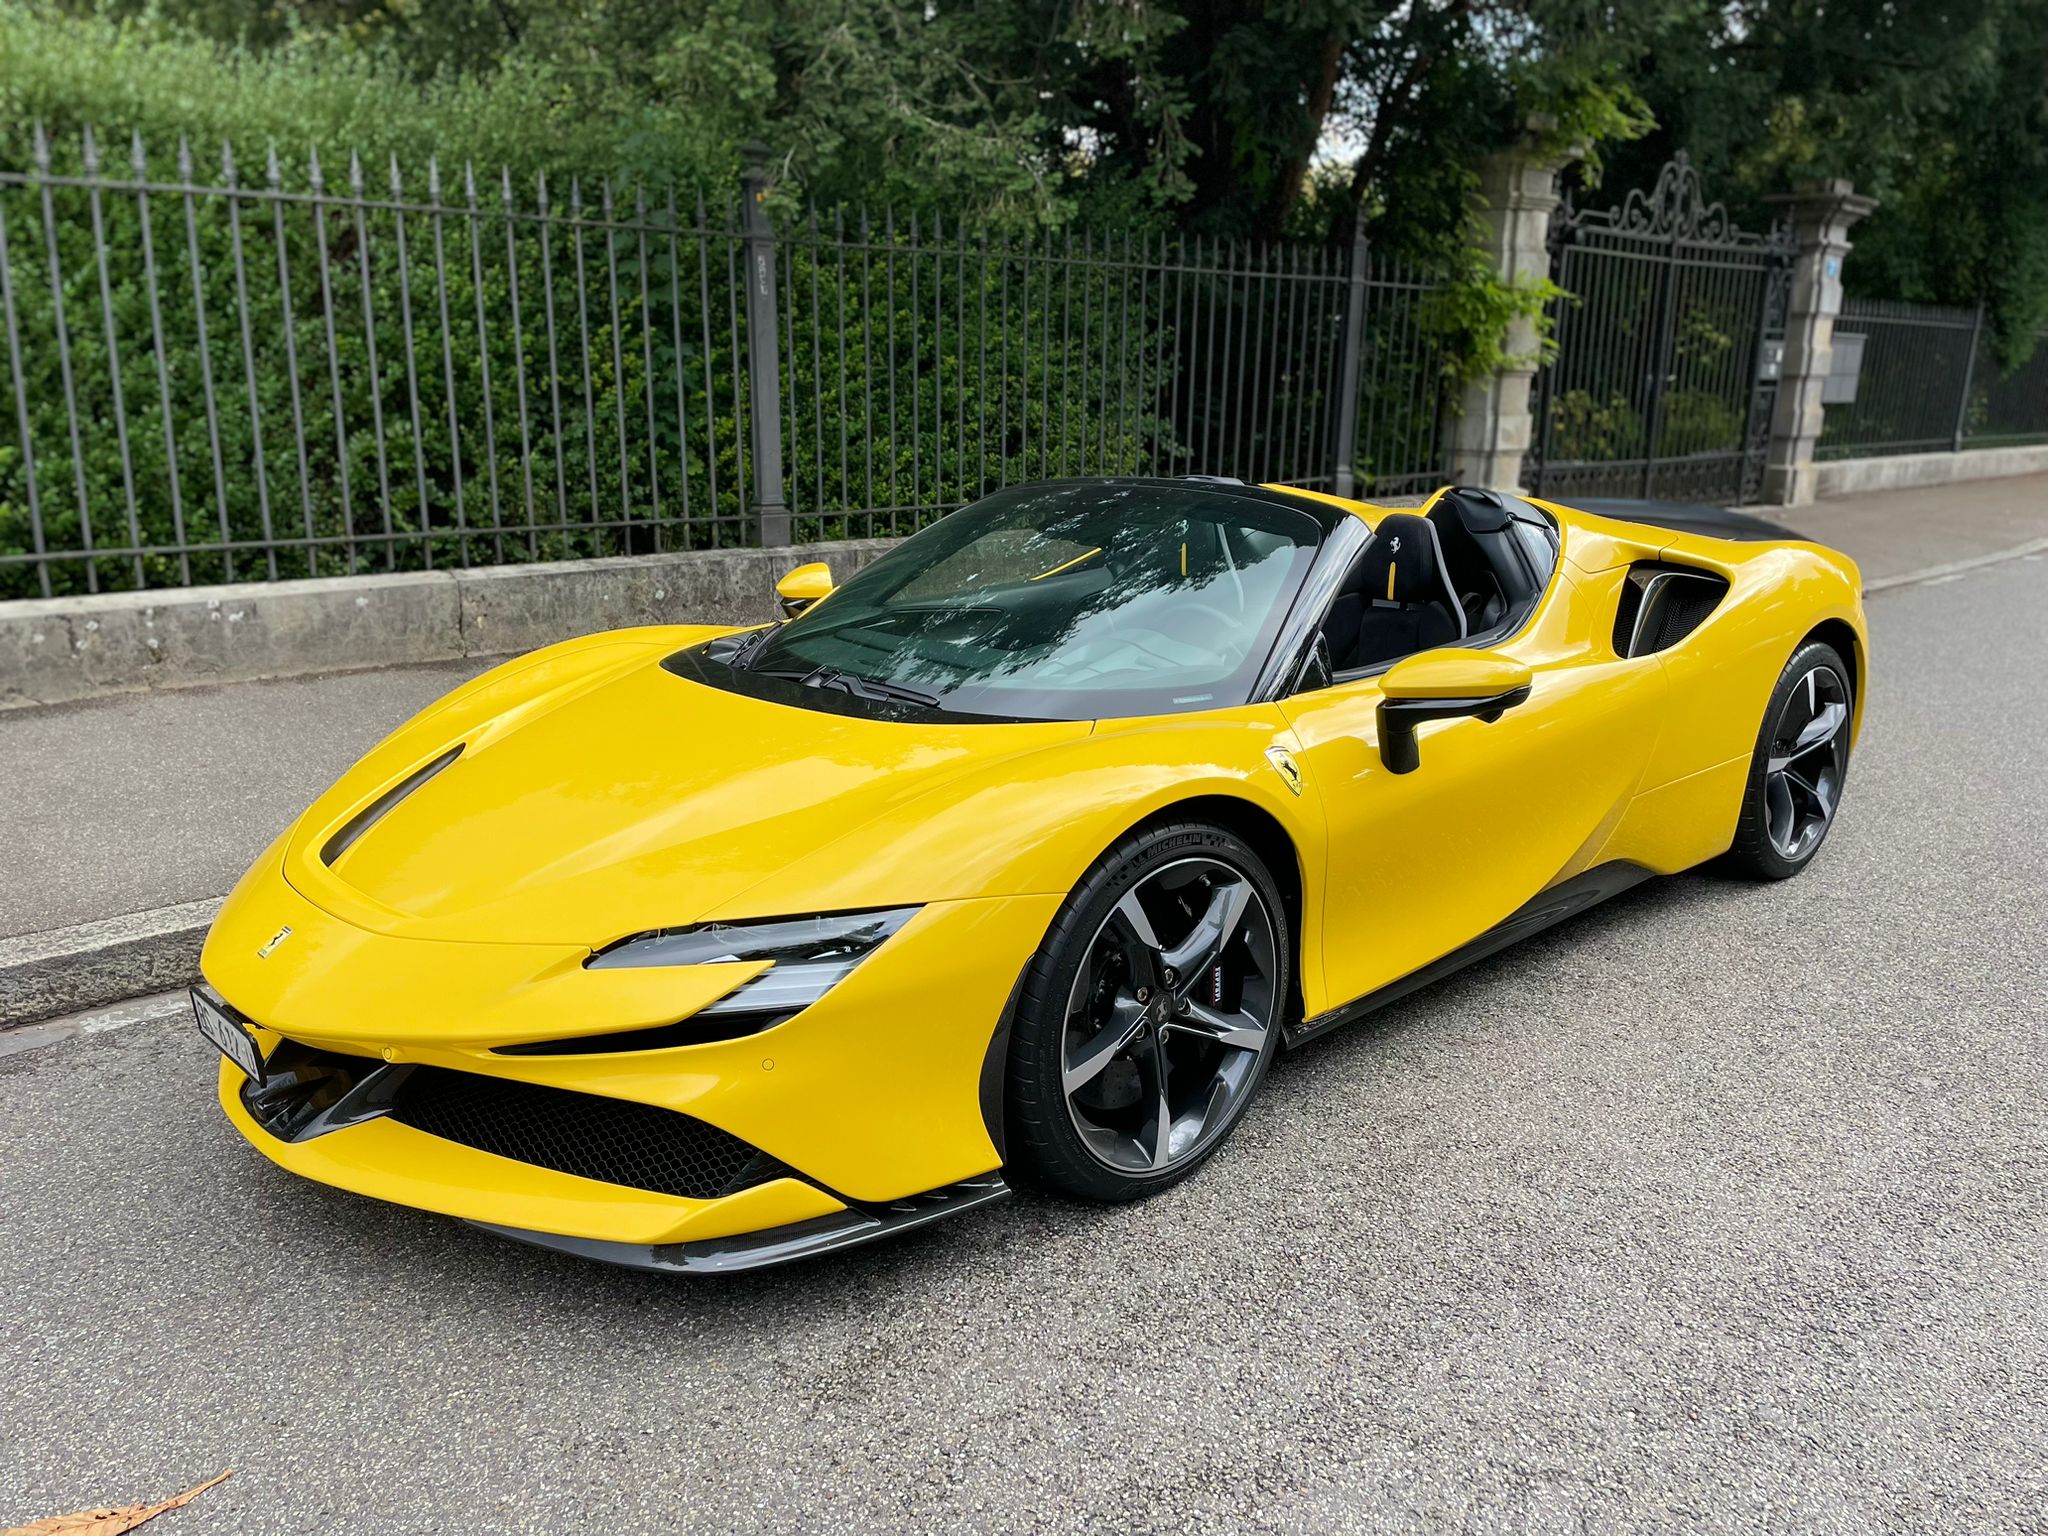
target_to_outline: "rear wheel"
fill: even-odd
[[[1751,767],[1736,838],[1725,863],[1736,872],[1760,879],[1784,879],[1801,871],[1817,853],[1838,810],[1848,762],[1853,705],[1849,668],[1834,647],[1817,641],[1801,647],[1783,672],[1769,703]]]
[[[1291,993],[1291,942],[1278,889],[1258,856],[1233,834],[1211,825],[1179,824],[1142,831],[1120,840],[1092,868],[1063,907],[1026,977],[1012,1033],[1007,1112],[1010,1160],[1023,1177],[1055,1193],[1106,1201],[1135,1199],[1184,1178],[1213,1153],[1247,1109],[1279,1044],[1283,1010]]]

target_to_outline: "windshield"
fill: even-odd
[[[1178,485],[1096,483],[1029,486],[1006,491],[954,512],[863,570],[827,599],[774,632],[739,663],[751,672],[975,714],[1056,720],[1203,710],[1244,703],[1310,562],[1322,532],[1314,517],[1270,502]]]

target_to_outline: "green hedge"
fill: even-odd
[[[17,416],[26,400],[43,549],[92,557],[0,564],[0,598],[59,592],[554,558],[737,542],[751,537],[741,246],[733,208],[618,193],[606,219],[605,185],[553,184],[549,218],[538,219],[539,186],[508,177],[476,188],[404,181],[327,166],[323,197],[280,167],[283,197],[264,192],[271,168],[207,166],[150,163],[139,182],[124,162],[80,186],[84,145],[54,157],[55,175],[0,175],[15,337],[0,397],[0,560],[38,550]],[[1043,475],[1220,470],[1292,480],[1327,475],[1343,283],[1290,257],[1144,246],[1082,232],[1024,247],[909,221],[896,228],[785,233],[777,248],[783,334],[775,340],[789,497],[801,537],[907,530],[987,488]],[[1434,357],[1417,336],[1413,298],[1378,309],[1358,458],[1363,469],[1421,469],[1434,461]]]
[[[699,122],[674,109],[588,88],[549,65],[515,57],[487,74],[414,80],[392,59],[356,50],[345,36],[314,29],[260,52],[224,47],[145,15],[118,23],[95,15],[74,16],[22,0],[0,0],[0,166],[26,168],[37,122],[60,143],[73,143],[88,125],[120,147],[138,133],[165,158],[182,135],[207,152],[226,141],[253,156],[274,141],[295,175],[311,150],[338,167],[353,150],[374,166],[396,156],[409,166],[436,152],[444,165],[510,166],[516,175],[610,174],[687,185],[726,177],[734,169],[728,149],[709,140]]]

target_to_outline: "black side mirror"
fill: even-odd
[[[1391,773],[1406,774],[1420,766],[1416,727],[1428,721],[1471,716],[1490,723],[1531,697],[1531,673],[1526,664],[1496,653],[1459,648],[1446,648],[1418,653],[1395,664],[1382,678],[1382,700],[1376,711],[1382,763]]]
[[[1530,695],[1530,686],[1526,685],[1485,698],[1404,699],[1383,699],[1377,709],[1382,760],[1390,772],[1404,774],[1414,771],[1420,764],[1416,727],[1424,722],[1451,718],[1474,717],[1488,724],[1498,720],[1506,710],[1526,702]]]

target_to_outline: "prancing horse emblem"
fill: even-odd
[[[258,959],[266,959],[292,935],[293,929],[287,925],[280,928],[265,945],[258,949],[257,953]]]
[[[1298,766],[1286,748],[1279,746],[1268,747],[1265,755],[1294,795],[1299,796],[1303,793],[1303,780]]]

